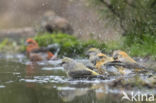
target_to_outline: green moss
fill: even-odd
[[[41,46],[46,46],[53,43],[58,43],[61,47],[60,54],[66,56],[73,56],[77,55],[79,56],[83,56],[85,51],[89,48],[92,47],[98,48],[104,51],[105,51],[106,46],[105,43],[101,43],[95,40],[84,41],[80,40],[73,36],[66,34],[60,33],[56,33],[50,34],[46,33],[42,35],[37,35],[35,38],[35,39],[39,44]]]

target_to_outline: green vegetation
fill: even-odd
[[[127,50],[131,52],[129,53],[133,56],[141,56],[139,57],[144,56],[151,56],[151,57],[156,59],[156,36],[147,34],[143,35],[141,35],[143,36],[139,38],[137,37],[135,38],[131,35],[127,36],[124,42],[125,43],[124,47],[127,47]]]
[[[8,41],[8,39],[4,39],[0,44],[0,50],[1,50],[7,45]]]
[[[109,24],[119,24],[122,29],[124,30],[124,34],[127,35],[133,35],[138,36],[149,33],[150,35],[154,35],[156,32],[156,18],[155,20],[156,14],[155,10],[156,8],[156,1],[154,0],[109,0],[109,3],[108,0],[88,0],[93,2],[91,3],[94,4],[97,8],[98,10],[104,19],[106,20],[106,17],[109,21]]]
[[[156,37],[154,36],[153,36],[146,34],[147,35],[143,35],[142,38],[135,37],[137,38],[132,37],[132,35],[126,36],[127,37],[122,37],[120,41],[113,41],[106,43],[107,47],[107,52],[110,52],[114,50],[118,49],[126,51],[129,55],[137,57],[151,57],[151,58],[156,60]]]
[[[47,33],[43,33],[45,34],[35,36],[34,39],[39,43],[40,47],[49,45],[50,44],[57,43],[61,46],[60,55],[63,56],[83,56],[85,55],[85,51],[92,47],[98,48],[103,51],[101,52],[109,53],[111,54],[114,50],[118,50],[118,49],[126,51],[126,52],[132,56],[139,57],[143,57],[148,56],[154,59],[156,59],[156,38],[153,34],[153,36],[147,34],[142,36],[142,38],[135,37],[137,38],[134,39],[131,35],[124,37],[121,38],[120,41],[110,41],[106,43],[100,42],[96,40],[92,40],[84,41],[80,40],[73,36],[67,34],[59,33],[55,33],[51,34]],[[1,42],[0,43],[0,51],[2,52],[6,52],[6,51],[10,52],[15,52],[20,51],[24,52],[26,48],[23,42],[19,45],[14,41],[10,41],[9,39],[5,39]]]
[[[100,14],[102,19],[108,20],[110,26],[114,26],[114,24],[116,24],[120,26],[124,32],[123,34],[124,36],[124,40],[121,40],[119,44],[117,40],[117,43],[113,42],[114,43],[108,43],[108,45],[107,45],[109,49],[116,49],[116,48],[124,50],[130,54],[132,56],[150,56],[155,59],[156,59],[156,14],[155,10],[156,8],[156,1],[154,0],[109,0],[109,2],[106,0],[89,0],[96,7]]]
[[[120,49],[125,51],[132,56],[137,56],[142,57],[149,56],[155,59],[156,57],[156,40],[155,36],[147,35],[149,34],[143,35],[141,39],[139,38],[135,38],[131,36],[133,35],[125,36],[127,37],[122,37],[120,41],[110,41],[106,43],[99,42],[96,40],[83,41],[76,38],[76,37],[66,34],[59,33],[55,33],[51,34],[46,33],[42,35],[37,35],[35,38],[35,39],[39,44],[41,46],[46,46],[53,43],[57,43],[61,45],[61,50],[60,54],[62,55],[69,56],[76,56],[74,55],[84,56],[85,51],[89,48],[93,47],[98,48],[104,52],[107,53],[112,53],[113,49],[114,50]]]
[[[67,34],[59,33],[55,33],[51,34],[45,33],[46,34],[38,35],[36,36],[35,39],[39,44],[41,46],[46,46],[50,44],[57,43],[61,46],[60,54],[66,56],[74,56],[76,55],[83,56],[85,52],[88,48],[95,47],[101,49],[103,51],[105,51],[106,47],[107,48],[105,44],[106,43],[102,43],[95,40],[84,41],[80,40],[73,36]]]
[[[11,53],[19,51],[20,46],[18,45],[17,45],[16,41],[13,41],[7,38],[6,38],[0,42],[0,51],[6,53]]]

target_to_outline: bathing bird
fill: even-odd
[[[87,78],[94,77],[95,75],[95,77],[99,75],[99,74],[92,70],[88,68],[83,64],[76,61],[70,58],[66,57],[65,56],[62,60],[62,64],[68,76],[68,77],[75,78]]]
[[[130,70],[130,68],[134,68],[137,72],[138,69],[136,68],[142,68],[142,66],[138,65],[132,58],[128,56],[128,54],[124,52],[120,52],[120,53],[115,52],[114,54],[113,52],[113,57],[108,56],[105,54],[101,53],[97,54],[96,64],[96,68],[99,74],[104,74],[106,73],[116,75],[123,75],[128,74],[132,72],[132,70]],[[123,59],[125,55],[126,60],[128,57],[128,60],[122,61],[125,60],[117,57],[115,56],[117,56],[121,57],[119,56],[120,54],[122,58],[123,55]],[[116,53],[118,54],[115,54]]]
[[[101,51],[99,49],[95,48],[90,48],[86,53],[89,57],[89,59],[91,62],[91,64],[92,62],[95,66],[97,58],[97,54],[101,53]]]
[[[141,71],[145,69],[145,67],[139,64],[133,59],[125,52],[120,50],[117,50],[113,52],[113,57],[115,61],[116,62],[111,63],[113,64],[114,63],[116,65],[124,67],[131,69],[135,69],[135,71]]]
[[[38,43],[34,40],[32,38],[28,38],[26,41],[27,46],[26,47],[26,51],[27,55],[30,60],[35,62],[36,61],[48,60],[54,57],[54,54],[53,53],[49,51],[51,47],[39,47]]]
[[[89,56],[89,60],[92,62],[96,69],[93,69],[99,73],[99,74],[103,75],[107,72],[105,71],[107,70],[103,69],[104,64],[108,62],[113,61],[113,58],[108,56],[100,51],[99,49],[95,48],[90,48],[87,52],[87,53]]]
[[[103,65],[109,62],[112,62],[114,59],[112,57],[105,55],[107,54],[100,53],[98,54],[97,55],[96,66],[95,66],[98,71],[98,73],[103,74],[105,72],[102,68]]]
[[[121,62],[134,63],[138,63],[133,59],[125,52],[120,50],[117,50],[113,52],[113,56],[114,60],[121,61]]]

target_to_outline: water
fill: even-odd
[[[24,55],[19,54],[17,55],[10,55],[5,56],[1,55],[0,64],[0,103],[62,103],[66,102],[75,103],[120,103],[123,95],[121,91],[125,89],[123,88],[113,88],[108,86],[107,84],[110,83],[114,79],[106,80],[72,80],[68,78],[67,77],[63,68],[59,65],[60,61],[60,60],[53,61],[49,61],[41,62],[37,64],[34,64],[28,61]],[[148,92],[153,92],[156,90],[148,90]],[[126,101],[121,101],[124,103],[128,103],[127,99]]]

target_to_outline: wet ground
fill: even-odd
[[[116,79],[117,78],[112,78],[108,80],[101,80],[97,79],[91,80],[74,80],[68,79],[65,73],[64,68],[59,65],[61,61],[60,59],[53,61],[47,61],[36,64],[29,62],[23,54],[18,54],[16,55],[0,55],[0,103],[62,103],[66,102],[77,103],[132,103],[132,101],[127,100],[123,100],[123,102],[121,98],[123,97],[123,92],[129,93],[133,91],[135,93],[141,92],[149,95],[152,94],[156,94],[156,89],[154,88],[151,89],[147,88],[140,89],[136,87],[131,90],[132,91],[126,90],[127,87],[120,88],[112,87],[106,84],[113,82],[112,81]],[[138,102],[141,103],[143,102]]]

